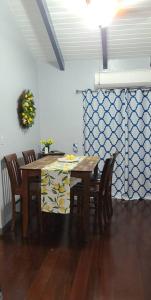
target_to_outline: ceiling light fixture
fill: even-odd
[[[144,0],[96,0],[85,0],[87,5],[87,13],[86,17],[88,22],[87,23],[92,25],[92,27],[100,26],[105,27],[109,26],[110,24],[116,16],[125,14],[128,11],[135,7],[135,5],[140,3],[144,1]]]
[[[114,17],[117,13],[119,9],[119,3],[122,1],[118,0],[107,0],[103,1],[99,0],[86,0],[87,6],[87,13],[86,17],[88,20],[89,24],[90,24],[94,27],[95,25],[95,27],[100,25],[104,27],[108,26],[112,21]]]

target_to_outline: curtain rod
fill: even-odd
[[[76,92],[75,90],[76,94],[81,94],[79,93],[87,92],[87,90],[76,90]],[[97,92],[99,90],[92,90],[92,92]]]
[[[151,88],[151,86],[149,87],[145,86],[139,87],[141,86],[135,86],[133,87],[124,87],[126,88],[122,87],[110,88],[104,88],[106,87],[102,88],[104,87],[101,88],[101,87],[95,90],[93,90],[89,89],[93,92],[97,92],[102,89],[106,90],[107,91],[118,89],[131,89],[132,91],[138,89],[140,89],[147,90]],[[87,92],[87,90],[78,90],[77,88],[76,93],[77,94],[81,94],[79,93]]]
[[[81,93],[86,92],[86,90],[76,90],[76,94],[80,94]]]

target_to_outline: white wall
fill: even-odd
[[[4,155],[11,153],[16,152],[18,156],[21,156],[21,151],[27,149],[32,148],[36,149],[39,143],[39,108],[38,99],[37,76],[37,70],[36,65],[23,40],[23,36],[18,29],[11,13],[8,8],[5,0],[1,0],[0,3],[0,107],[0,159],[2,160]],[[35,102],[37,109],[37,113],[34,126],[26,131],[22,130],[19,125],[17,115],[17,101],[19,96],[24,89],[31,89],[34,95]],[[0,204],[1,210],[0,221],[0,228],[8,221],[9,217],[6,213],[7,209],[6,200],[3,196],[2,181],[2,173],[0,169]]]
[[[76,89],[81,89],[89,87],[93,87],[94,79],[92,76],[97,68],[97,62],[83,62],[81,63],[74,62],[70,63],[66,63],[66,71],[61,71],[49,65],[43,64],[39,65],[39,87],[40,107],[40,111],[41,137],[53,137],[56,143],[53,148],[63,150],[67,152],[71,152],[73,142],[78,143],[79,148],[82,152],[82,95],[77,94],[75,93]]]
[[[99,67],[100,63],[99,61],[72,61],[65,64],[65,71],[59,71],[58,69],[47,64],[39,64],[39,86],[40,110],[41,138],[48,137],[53,137],[57,143],[53,147],[68,152],[72,152],[72,145],[75,141],[78,145],[79,153],[82,153],[83,132],[82,115],[83,117],[82,100],[82,94],[75,94],[76,89],[83,89],[94,88],[94,76],[96,72],[100,71]],[[109,61],[109,69],[114,71],[138,68],[149,68],[149,59],[143,58],[135,58],[137,59],[115,60]]]

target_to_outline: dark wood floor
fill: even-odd
[[[115,201],[114,210],[114,215],[111,225],[101,237],[91,229],[90,241],[86,244],[82,244],[79,238],[79,232],[74,230],[75,226],[73,225],[72,232],[68,233],[68,218],[60,217],[54,222],[47,220],[47,229],[43,236],[38,237],[33,223],[29,240],[25,242],[21,240],[20,231],[13,235],[8,230],[0,241],[0,286],[3,291],[4,300],[20,300],[24,299],[39,300],[99,300],[151,300],[151,201],[125,202],[120,201]]]

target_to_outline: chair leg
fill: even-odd
[[[99,228],[100,232],[104,231],[103,230],[102,215],[102,199],[98,199],[100,198],[98,196],[97,203],[97,216]]]
[[[100,229],[99,214],[99,208],[100,210],[99,206],[99,202],[98,195],[94,195],[93,199],[94,207],[94,230],[96,231],[99,226]],[[90,206],[90,210],[91,212],[91,208]]]
[[[106,199],[102,199],[102,209],[103,217],[104,225],[103,223],[104,227],[107,225],[107,209],[106,205],[107,199],[105,198]]]
[[[106,210],[107,222],[108,223],[110,219],[110,213],[111,215],[110,208],[110,198],[108,194],[107,194],[105,206],[106,206]]]
[[[15,197],[16,196],[12,195],[12,220],[11,227],[11,231],[14,231],[16,223],[16,208]]]
[[[107,199],[107,212],[108,220],[109,222],[113,214],[112,199],[111,194],[112,193],[108,192]]]
[[[113,211],[112,200],[112,196],[110,192],[109,196],[109,200],[110,210],[110,219],[113,215]]]

